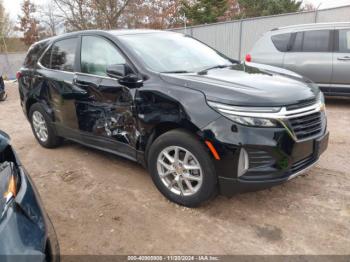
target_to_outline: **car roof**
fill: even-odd
[[[48,38],[41,41],[34,43],[37,44],[42,43],[47,41],[51,42],[63,38],[75,36],[79,35],[83,33],[97,33],[95,34],[102,33],[108,33],[115,36],[130,35],[142,34],[161,33],[172,33],[176,34],[175,32],[158,30],[144,29],[123,29],[119,30],[87,30],[79,31],[68,33],[64,33],[64,34]]]
[[[142,34],[159,33],[172,33],[168,31],[155,30],[147,29],[125,29],[123,30],[116,30],[106,31],[104,32],[110,33],[117,36],[126,35]]]
[[[272,31],[292,31],[299,30],[316,29],[314,28],[321,29],[328,29],[336,27],[350,27],[350,22],[334,22],[332,23],[320,23],[304,24],[287,26],[283,27],[279,27],[271,30]]]

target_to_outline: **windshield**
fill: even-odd
[[[226,66],[232,64],[230,60],[204,44],[194,39],[181,34],[171,33],[154,33],[152,34],[140,34],[119,36],[119,39],[125,44],[152,70],[158,72],[197,72],[197,71],[216,66]]]

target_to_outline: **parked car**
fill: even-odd
[[[249,61],[281,67],[294,71],[306,77],[316,83],[327,96],[350,96],[350,23],[324,23],[320,24],[312,24],[291,26],[274,29],[264,34],[245,58]]]
[[[9,141],[9,136],[0,130],[0,233],[0,261],[36,261],[57,262],[60,260],[59,253],[59,248],[55,232],[50,220],[45,212],[38,194],[31,179],[20,162]]]
[[[19,89],[23,110],[31,124],[35,137],[43,147],[52,148],[61,144],[63,138],[119,155],[140,163],[147,167],[157,188],[170,200],[185,206],[195,206],[211,198],[218,192],[227,195],[276,185],[295,177],[316,162],[327,147],[328,141],[323,95],[316,85],[291,72],[272,67],[250,63],[244,64],[228,58],[193,38],[178,33],[144,30],[86,31],[67,34],[37,43],[30,49],[23,67],[19,73]]]
[[[6,92],[5,91],[5,86],[4,81],[2,76],[0,74],[0,102],[6,100],[7,96]]]

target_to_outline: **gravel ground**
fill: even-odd
[[[350,254],[350,100],[342,99],[328,99],[327,104],[329,127],[331,134],[329,149],[314,168],[306,174],[280,186],[268,190],[240,195],[230,199],[221,196],[197,209],[183,208],[169,202],[157,191],[146,171],[139,165],[116,156],[91,149],[69,142],[57,149],[49,150],[43,148],[36,142],[20,106],[17,84],[7,83],[9,98],[6,102],[0,103],[0,128],[11,135],[13,144],[23,163],[35,182],[58,234],[62,255],[79,254],[210,254],[214,255],[223,254]]]

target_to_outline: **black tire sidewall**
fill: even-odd
[[[175,130],[164,134],[158,138],[156,140],[152,145],[149,151],[148,158],[148,164],[150,173],[155,184],[159,191],[168,199],[178,204],[189,207],[195,207],[215,196],[217,191],[217,178],[213,162],[204,145],[194,135],[182,130]],[[195,194],[191,196],[183,196],[177,195],[170,191],[163,183],[158,175],[157,162],[158,157],[162,150],[170,146],[179,146],[191,152],[197,159],[202,169],[203,180],[200,190]]]
[[[39,143],[41,145],[46,148],[52,148],[57,147],[60,141],[60,138],[56,136],[56,134],[52,126],[52,122],[42,105],[38,103],[36,103],[30,107],[29,118],[32,130],[35,137]],[[42,114],[46,123],[46,125],[48,132],[48,137],[47,141],[43,142],[38,138],[33,125],[33,115],[36,111]]]

